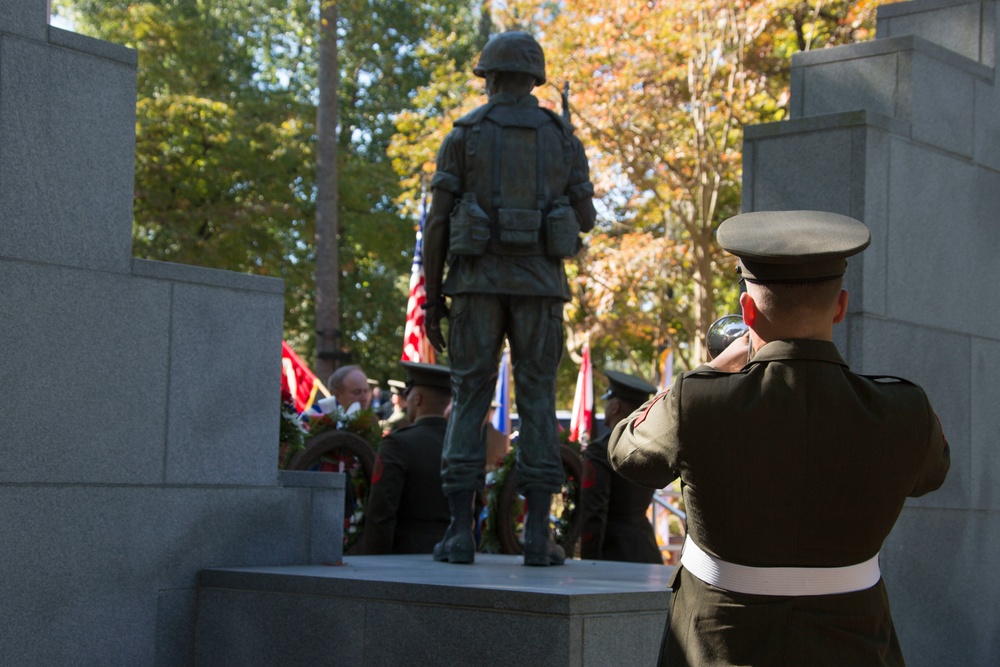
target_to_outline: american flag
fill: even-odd
[[[422,213],[416,236],[415,248],[412,266],[401,360],[433,364],[436,360],[436,353],[427,338],[425,328],[425,312],[423,307],[426,301],[425,277],[422,259],[422,235],[427,213],[427,202],[425,196],[422,202]]]

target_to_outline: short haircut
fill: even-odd
[[[822,281],[802,282],[769,282],[747,281],[748,288],[759,310],[770,319],[806,316],[824,311],[836,302],[842,288],[843,280],[842,276]]]
[[[451,394],[450,390],[439,387],[424,385],[415,385],[411,390],[419,390],[424,397],[428,408],[433,412],[443,413],[451,399]]]

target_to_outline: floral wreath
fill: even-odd
[[[510,516],[505,508],[501,511],[501,500],[509,476],[515,465],[517,449],[517,433],[512,436],[510,449],[500,461],[497,469],[486,477],[486,500],[480,528],[479,550],[486,553],[505,553],[499,535],[499,521],[504,520],[513,520],[516,531],[523,527],[523,512],[519,512],[517,516]],[[554,522],[553,538],[561,543],[574,522],[578,519],[579,509],[572,500],[564,507],[564,514]],[[564,494],[568,494],[571,499],[578,496],[581,480],[567,476],[564,485]],[[579,454],[580,450],[580,443],[568,441],[568,432],[560,432],[560,446],[567,445]]]
[[[307,448],[310,439],[332,430],[339,430],[357,435],[377,452],[382,436],[382,429],[377,415],[370,409],[357,410],[348,414],[338,407],[329,413],[313,417],[304,416],[296,411],[290,397],[283,388],[281,411],[279,468],[286,468],[296,453]],[[349,495],[344,509],[349,513],[344,517],[344,553],[357,543],[364,525],[365,506],[370,485],[365,475],[353,470],[348,472],[348,478],[353,487],[353,501]]]

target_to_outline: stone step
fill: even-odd
[[[199,582],[196,656],[198,665],[282,665],[370,665],[595,666],[612,664],[655,665],[669,602],[668,582],[674,568],[658,565],[572,560],[558,567],[524,567],[520,556],[477,554],[474,565],[438,564],[428,555],[347,556],[341,566],[303,566],[211,569],[200,571]]]

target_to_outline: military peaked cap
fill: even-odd
[[[451,390],[450,370],[447,366],[414,362],[402,361],[400,363],[406,371],[408,379],[406,385],[407,391],[414,386],[421,386],[432,387],[447,390]]]
[[[402,394],[406,386],[405,382],[398,380],[391,379],[387,381],[388,386],[389,384],[390,389],[393,394]]]
[[[656,393],[657,388],[639,377],[621,372],[606,369],[603,374],[607,377],[609,384],[609,389],[601,398],[606,400],[612,397],[617,397],[637,406],[646,402],[652,394]]]
[[[758,211],[735,216],[724,221],[717,230],[717,239],[721,247],[739,258],[742,277],[752,282],[816,282],[842,276],[846,270],[847,258],[864,250],[870,244],[870,232],[862,222],[847,216],[819,211],[798,210],[794,211]]]

